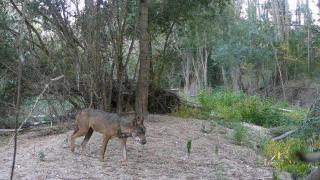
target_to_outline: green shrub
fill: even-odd
[[[239,109],[240,108],[236,108],[236,107],[240,101],[244,98],[243,94],[239,93],[236,93],[219,91],[218,92],[210,93],[204,92],[199,95],[199,101],[202,106],[202,111],[206,112],[208,114],[212,117],[220,118],[229,121],[239,120],[241,116]]]
[[[303,111],[296,113],[298,111],[293,111],[295,114],[282,111],[277,108],[283,106],[280,104],[275,104],[269,100],[261,100],[256,96],[249,96],[242,93],[226,91],[214,91],[213,93],[203,92],[199,95],[199,101],[202,106],[200,114],[205,115],[209,118],[215,118],[222,119],[226,121],[243,121],[266,127],[271,127],[283,125],[287,125],[295,123],[299,123],[297,119],[302,118]]]
[[[234,129],[234,136],[235,142],[237,145],[241,145],[245,142],[246,138],[246,133],[247,131],[242,125],[238,124],[240,125],[236,125],[236,127]]]
[[[267,127],[271,127],[287,125],[296,125],[303,119],[305,112],[304,110],[296,108],[289,108],[293,111],[287,111],[281,109],[288,107],[287,102],[283,102],[275,103],[268,99],[262,100],[256,96],[249,96],[243,93],[227,91],[215,91],[211,92],[204,92],[200,93],[198,97],[198,101],[201,105],[201,109],[196,109],[185,106],[179,107],[178,111],[173,114],[184,118],[189,117],[204,119],[209,119],[222,120],[227,123],[240,122],[240,121],[245,122],[252,123],[261,126]]]
[[[178,116],[183,118],[194,117],[198,117],[199,110],[197,109],[192,108],[182,105],[181,107],[180,105],[177,111],[173,113],[173,115]]]
[[[314,164],[310,164],[303,162],[299,161],[296,157],[297,150],[298,151],[306,151],[307,147],[307,146],[303,140],[297,139],[287,139],[289,140],[281,141],[270,141],[266,143],[263,147],[263,151],[269,160],[272,160],[272,164],[275,169],[278,170],[284,170],[289,172],[296,176],[300,177],[304,176],[312,170],[314,166]]]
[[[46,159],[46,155],[44,151],[40,151],[39,153],[38,151],[37,157],[38,155],[38,159],[41,161],[44,161]]]

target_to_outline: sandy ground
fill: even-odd
[[[99,161],[99,152],[102,139],[100,134],[94,133],[88,144],[85,154],[80,154],[80,145],[82,138],[76,140],[77,145],[75,153],[71,153],[69,146],[69,138],[72,131],[62,134],[39,137],[34,137],[26,135],[22,135],[19,139],[18,144],[17,160],[15,174],[15,179],[272,179],[272,168],[263,166],[263,158],[256,154],[256,152],[246,147],[235,145],[232,139],[232,130],[219,126],[214,126],[211,133],[202,133],[200,128],[204,125],[209,128],[209,122],[190,119],[183,119],[175,117],[162,115],[150,115],[149,120],[145,123],[147,130],[147,144],[143,146],[135,142],[131,139],[128,140],[128,154],[129,166],[126,167],[122,165],[121,148],[121,141],[115,138],[110,141],[107,148],[106,157],[104,162]],[[8,179],[12,160],[12,150],[3,145],[0,149],[0,179]],[[192,139],[192,148],[190,157],[187,156],[187,150],[186,146],[189,139]],[[40,160],[39,154],[45,155],[44,160]]]

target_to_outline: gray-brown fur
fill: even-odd
[[[320,160],[320,152],[307,153],[303,153],[299,152],[298,151],[297,156],[301,161],[310,162],[312,162]]]
[[[298,152],[297,155],[298,158],[303,161],[308,162],[312,162],[320,160],[320,152],[304,153]],[[305,180],[319,180],[320,178],[320,167],[318,167],[318,168],[314,170],[306,177],[305,176]]]
[[[74,152],[75,148],[75,138],[86,135],[81,145],[83,149],[84,149],[91,136],[94,130],[102,134],[103,134],[103,138],[102,145],[100,151],[100,159],[103,160],[105,152],[108,142],[111,138],[116,137],[122,139],[122,152],[125,165],[127,165],[127,152],[126,143],[127,137],[132,137],[142,144],[146,144],[145,131],[145,126],[143,125],[143,121],[137,121],[134,116],[134,114],[126,114],[120,115],[113,113],[108,113],[100,110],[92,109],[85,109],[77,113],[75,122],[76,126],[74,131],[71,137],[71,151]]]

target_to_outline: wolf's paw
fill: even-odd
[[[100,162],[104,162],[104,160],[105,162],[104,157],[101,157],[99,158]]]

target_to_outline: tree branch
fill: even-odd
[[[49,81],[50,82],[46,84],[44,89],[43,90],[38,96],[36,99],[36,101],[33,106],[31,110],[28,115],[20,125],[18,129],[16,130],[20,131],[23,125],[25,124],[32,114],[34,110],[40,99],[45,92],[48,88],[51,83],[51,82],[59,80],[63,78],[64,76],[65,75],[61,75],[61,76],[54,78]],[[13,137],[12,137],[9,142],[8,145],[8,146],[12,143]]]
[[[10,2],[13,6],[16,11],[17,11],[19,15],[25,17],[23,18],[26,25],[32,29],[32,30],[36,35],[40,43],[42,48],[46,54],[47,55],[49,56],[49,52],[41,38],[40,34],[32,24],[26,19],[24,14],[17,6],[13,1],[14,0],[10,0]]]

